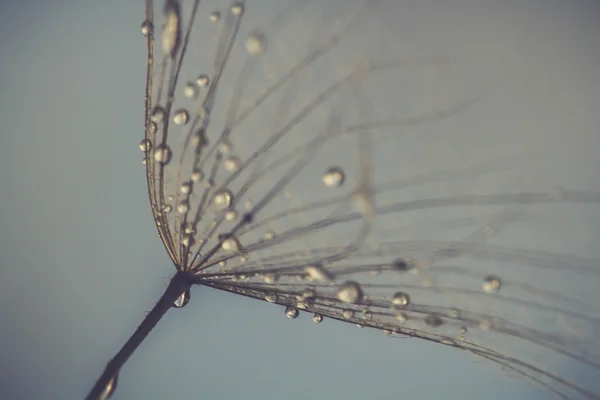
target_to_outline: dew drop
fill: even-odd
[[[210,21],[215,23],[220,21],[221,17],[221,15],[219,11],[214,11],[210,13],[209,18]]]
[[[193,82],[188,82],[184,87],[183,91],[185,96],[192,99],[196,97],[198,92],[197,87]]]
[[[213,204],[219,209],[223,210],[229,208],[231,204],[232,199],[232,195],[230,191],[226,190],[216,193],[213,199]]]
[[[156,149],[154,153],[154,157],[155,161],[163,165],[165,165],[169,163],[171,159],[172,155],[171,149],[166,145],[161,145],[156,148]]]
[[[266,46],[266,40],[262,32],[255,31],[251,33],[248,37],[246,41],[246,49],[248,53],[252,56],[257,56],[265,52]]]
[[[171,205],[167,204],[165,206],[164,204],[163,210],[165,213],[169,213],[173,210],[172,209]]]
[[[187,110],[183,109],[178,109],[175,113],[173,117],[173,120],[175,124],[179,125],[183,125],[187,124],[189,117]]]
[[[237,16],[241,15],[244,11],[243,5],[240,3],[236,3],[232,5],[230,10],[233,15]]]
[[[155,106],[152,111],[151,116],[151,121],[156,122],[154,123],[159,123],[163,122],[165,118],[166,112],[161,106]]]
[[[410,302],[410,297],[407,293],[403,292],[396,292],[393,296],[391,301],[392,305],[396,306],[397,307],[402,307],[408,305]]]
[[[352,319],[354,316],[354,311],[350,310],[344,310],[342,313],[342,317],[345,319]]]
[[[326,269],[321,265],[310,265],[304,267],[304,270],[308,275],[310,279],[318,282],[327,283],[332,282],[335,278],[333,274]]]
[[[265,300],[268,302],[275,303],[277,300],[277,295],[275,294],[269,294],[265,295]]]
[[[167,0],[164,9],[164,16],[165,22],[163,26],[162,41],[162,45],[163,53],[167,56],[174,58],[181,44],[181,36],[180,15],[179,2],[172,0]]]
[[[175,308],[181,308],[185,306],[189,301],[191,296],[190,294],[190,290],[189,289],[184,292],[177,298],[173,304],[174,309]]]
[[[228,171],[232,173],[237,172],[239,169],[241,164],[241,160],[237,157],[230,157],[224,161],[224,168]]]
[[[184,195],[186,195],[190,193],[192,186],[193,185],[189,182],[184,182],[180,187],[180,193]]]
[[[332,188],[336,188],[342,186],[345,178],[344,173],[342,169],[338,167],[332,167],[327,169],[322,179],[326,186]]]
[[[207,74],[200,74],[196,79],[196,83],[200,88],[204,88],[208,86],[210,80]]]
[[[497,293],[500,289],[501,285],[501,281],[499,277],[495,275],[489,275],[484,278],[484,279],[482,287],[484,292],[489,293]]]
[[[342,284],[337,294],[337,298],[341,301],[347,303],[358,303],[362,301],[363,295],[362,289],[358,283],[353,281],[347,281]]]
[[[231,151],[232,147],[231,143],[230,143],[226,141],[223,141],[219,143],[218,147],[220,152],[224,154],[228,153]]]
[[[196,170],[192,172],[190,177],[193,182],[197,182],[202,180],[204,176],[201,170]]]
[[[226,251],[238,251],[240,247],[239,243],[235,238],[231,237],[228,237],[221,241],[221,248]]]
[[[189,205],[187,202],[183,201],[184,202],[180,202],[177,206],[177,212],[181,214],[184,214],[188,212],[189,210]]]
[[[299,310],[298,309],[294,307],[288,306],[285,310],[285,314],[288,318],[293,319],[297,318],[299,314]]]
[[[101,400],[105,400],[109,398],[115,393],[118,381],[118,372],[109,382],[102,392],[101,393],[98,398]]]
[[[233,221],[237,219],[238,215],[238,212],[235,210],[228,210],[225,214],[225,219],[229,221]]]
[[[151,121],[148,128],[148,132],[153,135],[154,134],[157,132],[158,128],[157,122]]]
[[[432,327],[436,328],[440,326],[444,323],[441,317],[437,315],[428,315],[424,320],[425,324]]]
[[[313,322],[317,323],[321,323],[323,320],[323,316],[315,313],[312,317]]]
[[[143,35],[147,37],[148,36],[152,33],[153,29],[153,25],[151,21],[147,20],[146,20],[142,22],[141,27],[141,31]]]
[[[150,151],[152,147],[152,143],[150,139],[144,138],[146,139],[142,139],[139,145],[139,147],[142,152],[146,152]]]

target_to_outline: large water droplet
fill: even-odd
[[[167,0],[164,9],[164,19],[165,21],[163,26],[162,41],[162,47],[164,55],[174,58],[180,46],[181,38],[180,13],[179,4],[177,1],[171,0]]]
[[[347,281],[341,285],[339,290],[337,294],[337,298],[341,301],[347,303],[358,303],[362,301],[363,295],[362,289],[358,283],[353,281]]]
[[[407,293],[403,292],[396,292],[393,296],[391,301],[392,305],[396,306],[397,307],[402,307],[408,305],[410,302],[410,297]]]
[[[482,287],[485,292],[488,293],[496,293],[500,290],[501,284],[501,280],[498,276],[494,275],[489,275],[484,278],[484,279]]]
[[[327,283],[332,282],[335,278],[333,274],[326,269],[321,265],[310,265],[305,267],[304,266],[304,271],[308,274],[309,278],[313,280],[318,282]]]
[[[288,318],[293,319],[297,318],[299,314],[299,310],[298,309],[294,307],[288,306],[285,310],[285,314]]]
[[[118,381],[118,372],[109,382],[102,392],[99,396],[99,400],[105,400],[109,398],[115,393]]]
[[[312,317],[313,322],[318,323],[322,322],[323,320],[323,316],[315,313]]]
[[[151,34],[153,30],[153,25],[151,21],[147,20],[145,20],[141,25],[141,31],[144,36],[147,36]]]
[[[144,138],[146,139],[142,139],[139,145],[139,147],[142,152],[146,152],[150,151],[152,147],[152,143],[150,139]]]
[[[175,124],[179,125],[183,125],[187,124],[189,117],[187,110],[183,109],[178,109],[175,113],[173,117],[173,120]]]
[[[323,181],[327,187],[335,188],[343,185],[345,177],[342,169],[338,167],[332,167],[327,170],[323,176]]]
[[[249,54],[253,56],[257,56],[265,52],[266,46],[266,40],[262,32],[254,31],[248,37],[246,41],[246,49]]]
[[[213,199],[213,203],[218,209],[222,210],[226,209],[230,207],[233,195],[232,195],[230,191],[226,190],[223,190],[223,191],[216,193]]]
[[[193,185],[189,182],[184,182],[180,187],[180,193],[184,195],[186,195],[190,193],[192,186]]]
[[[189,301],[191,296],[190,294],[190,290],[189,289],[184,292],[177,298],[173,304],[174,309],[175,308],[181,308],[185,306]]]
[[[172,155],[171,149],[166,145],[160,145],[155,149],[154,156],[155,161],[156,161],[161,164],[165,165],[169,163],[171,159]]]
[[[201,170],[196,170],[194,171],[193,171],[190,177],[193,182],[201,181],[202,180],[204,176]]]

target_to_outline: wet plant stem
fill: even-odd
[[[152,310],[148,313],[136,330],[118,352],[107,364],[101,376],[99,377],[94,386],[87,396],[85,400],[98,400],[112,380],[119,372],[121,368],[160,320],[173,305],[176,300],[186,291],[191,288],[192,282],[189,276],[185,273],[177,272],[173,277],[165,291]]]

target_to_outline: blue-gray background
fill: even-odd
[[[157,236],[149,210],[141,156],[137,147],[142,135],[145,48],[139,27],[144,15],[143,1],[3,1],[0,14],[0,189],[0,397],[7,399],[74,399],[83,397],[115,350],[126,340],[163,290],[173,268]],[[192,303],[182,311],[169,313],[122,371],[116,399],[200,398],[205,399],[262,398],[373,399],[424,398],[548,399],[547,393],[522,381],[504,376],[499,369],[452,350],[414,340],[389,339],[380,333],[330,322],[316,326],[305,315],[291,322],[279,307],[197,287],[192,293]],[[568,151],[582,154],[573,168],[592,189],[600,168],[597,156],[600,81],[598,47],[600,8],[592,1],[536,1],[514,11],[516,20],[530,19],[532,39],[557,65],[562,82],[547,81],[569,89],[565,92],[547,90],[570,107],[562,116],[537,104],[532,129],[543,129],[563,122]],[[432,36],[444,36],[443,11],[439,20],[423,20],[417,24]],[[501,31],[490,37],[489,53],[501,52]],[[522,102],[539,102],[546,95],[524,91]],[[512,4],[497,2],[490,12],[507,7],[502,18],[510,17]],[[520,126],[511,115],[504,115],[508,127]],[[449,13],[453,4],[467,1],[439,1]],[[496,103],[494,111],[503,116],[502,103]],[[418,44],[419,35],[405,39]]]

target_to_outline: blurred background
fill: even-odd
[[[145,41],[139,30],[144,17],[144,1],[55,1],[3,2],[0,14],[0,270],[0,385],[3,399],[82,399],[110,359],[160,296],[174,270],[153,224],[138,144],[143,136],[145,65]],[[270,398],[305,399],[413,399],[548,399],[548,392],[502,372],[499,367],[442,346],[409,339],[391,339],[379,332],[331,321],[316,326],[306,314],[289,321],[280,307],[196,286],[186,309],[169,312],[122,370],[115,399],[195,398],[199,399]],[[406,4],[407,15],[398,15],[397,33],[389,41],[403,41],[405,51],[426,49],[463,57],[476,54],[509,70],[509,89],[468,114],[469,123],[459,120],[447,124],[449,130],[484,128],[495,138],[506,132],[505,148],[511,148],[511,136],[528,136],[543,156],[522,169],[523,180],[583,190],[600,190],[600,133],[600,47],[596,44],[600,33],[600,7],[595,1],[502,1],[432,0],[421,2],[397,0]],[[554,252],[600,258],[598,219],[600,208],[589,206],[561,215],[570,230],[561,233],[561,220],[531,219],[556,235],[550,243]],[[499,143],[485,137],[476,146],[491,154]],[[561,284],[565,293],[584,290],[567,279]],[[465,70],[461,82],[486,80]],[[430,142],[412,143],[425,158]],[[445,89],[450,101],[459,82]],[[521,243],[530,239],[517,233],[514,240]],[[544,278],[512,275],[512,280]]]

